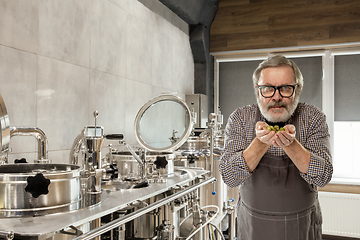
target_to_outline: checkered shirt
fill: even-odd
[[[298,103],[299,119],[299,129],[295,129],[300,132],[299,141],[306,149],[310,151],[311,157],[309,166],[306,173],[298,172],[304,180],[310,184],[320,187],[325,186],[331,179],[333,171],[332,160],[330,149],[330,135],[326,121],[326,117],[317,107],[304,103]],[[253,135],[256,113],[258,109],[258,104],[253,104],[235,110],[229,117],[225,134],[225,150],[220,161],[220,172],[225,183],[231,187],[240,186],[247,178],[251,176],[243,156],[243,151],[249,146],[253,139]],[[286,155],[282,148],[270,146],[268,153],[277,156]],[[260,120],[265,122],[265,118],[260,113]],[[286,124],[293,124],[291,118]]]

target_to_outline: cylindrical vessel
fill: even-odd
[[[168,221],[163,221],[163,223],[156,228],[157,232],[157,240],[173,240],[175,239],[174,232],[174,225],[170,224],[170,222]]]
[[[111,163],[116,163],[118,169],[119,175],[120,180],[139,180],[141,177],[141,166],[129,151],[120,151],[118,152],[113,152],[107,155]],[[167,152],[146,152],[147,170],[147,175],[150,176],[154,173],[154,169],[159,172],[160,176],[165,177],[169,177],[173,176],[174,172],[174,154]],[[160,158],[164,158],[167,162],[166,166],[163,168],[156,169],[155,162]],[[140,154],[137,151],[136,154]]]
[[[213,160],[214,160],[214,164],[213,169],[214,169],[213,176],[218,180],[210,184],[209,184],[200,188],[201,199],[200,197],[201,206],[215,205],[219,207],[219,215],[223,215],[223,217],[225,213],[224,210],[224,206],[226,205],[227,197],[227,187],[225,183],[223,181],[219,170],[220,156],[218,155],[214,155]]]
[[[0,165],[0,217],[18,217],[44,215],[52,213],[77,209],[81,207],[80,174],[80,167],[75,165],[63,164],[32,164],[28,163],[10,164]],[[36,178],[40,180],[33,181]]]
[[[224,146],[225,136],[223,135],[216,135],[214,138],[214,148],[222,151],[224,150]]]
[[[156,225],[156,220],[157,216],[154,213],[154,211],[152,211],[142,215],[134,220],[126,223],[125,225],[126,229],[125,233],[126,239],[153,239],[156,235],[155,229]],[[138,203],[138,205],[128,209],[126,214],[128,214],[145,207],[155,202],[157,198],[153,197]]]
[[[7,163],[7,154],[9,149],[10,137],[10,130],[9,119],[4,101],[0,93],[0,151],[0,164]]]
[[[204,138],[197,136],[190,136],[187,140],[180,148],[181,151],[190,152],[195,152],[199,151],[208,150],[209,148],[209,140],[208,138]]]

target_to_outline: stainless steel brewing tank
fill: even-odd
[[[214,166],[213,167],[213,176],[218,180],[213,183],[214,184],[209,184],[201,188],[201,191],[204,197],[205,195],[206,197],[201,198],[201,206],[213,205],[217,205],[219,208],[219,216],[223,217],[226,212],[225,210],[224,212],[224,206],[227,206],[228,198],[228,193],[227,191],[228,189],[226,185],[222,179],[219,168],[220,160],[220,156],[214,154],[213,159]]]
[[[216,135],[214,138],[214,148],[217,149],[221,150],[222,152],[220,153],[222,153],[224,149],[224,145],[225,137],[224,135]]]
[[[212,174],[217,180],[213,184],[209,184],[200,188],[201,194],[200,203],[201,201],[201,206],[214,205],[218,206],[220,209],[220,215],[224,214],[223,206],[224,208],[224,203],[227,203],[228,199],[227,187],[225,183],[224,183],[220,174],[219,168],[220,160],[220,155],[214,154],[213,156],[214,164],[213,168],[214,172]],[[198,168],[202,168],[206,170],[210,170],[210,164],[209,162],[210,156],[195,156],[195,159],[190,159],[189,161],[189,156],[185,156],[177,155],[175,162],[175,166],[193,167]]]
[[[197,151],[208,150],[209,148],[209,140],[208,138],[204,138],[197,136],[190,136],[186,141],[180,148],[180,151],[193,152]]]
[[[10,164],[0,165],[0,217],[18,217],[43,215],[65,211],[78,209],[80,206],[81,195],[80,186],[80,167],[75,165],[63,164],[32,164],[28,163],[20,164]]]
[[[220,155],[220,159],[224,151],[225,145],[225,134],[224,130],[219,130],[221,131],[217,133],[214,138],[214,152],[216,155]],[[227,192],[228,200],[231,203],[227,202],[232,205],[236,205],[236,203],[239,197],[239,187],[227,187]]]
[[[221,156],[224,150],[224,134],[218,133],[214,135],[213,162],[213,175],[217,180],[213,184],[209,184],[200,188],[200,205],[202,206],[215,205],[219,207],[219,219],[225,217],[227,211],[224,209],[232,202],[238,198],[238,188],[229,188],[222,179],[219,168]],[[193,138],[188,140],[180,149],[175,160],[175,166],[194,167],[199,167],[207,170],[211,170],[210,161],[210,153],[205,146],[206,138],[202,138],[199,136],[194,136]],[[226,221],[221,224],[223,224],[222,228],[226,229],[228,224]]]
[[[10,137],[10,128],[9,119],[4,101],[0,93],[0,151],[0,164],[8,162],[7,161],[7,153],[9,149]]]
[[[116,152],[113,152],[107,155],[111,163],[116,163],[118,168],[119,176],[120,180],[139,180],[141,177],[141,167],[140,165],[130,152],[126,151],[120,151]],[[173,176],[174,172],[174,154],[167,152],[146,152],[147,170],[147,174],[154,174],[156,170],[162,177],[169,177]],[[155,162],[160,158],[166,161],[166,166],[163,168],[156,168]],[[136,154],[140,154],[137,151]]]

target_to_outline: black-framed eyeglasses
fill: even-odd
[[[280,96],[285,97],[283,98],[288,98],[292,96],[296,87],[299,85],[297,84],[295,85],[288,85],[276,86],[260,85],[256,86],[260,91],[261,95],[265,98],[270,98],[274,96],[277,89],[279,92]]]

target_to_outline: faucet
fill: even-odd
[[[138,156],[132,147],[123,140],[122,140],[118,143],[125,145],[131,154],[140,165],[141,167],[141,176],[142,180],[145,180],[146,178],[146,150],[142,151],[140,151],[140,157]]]
[[[22,127],[10,127],[10,138],[14,136],[32,136],[36,138],[38,143],[38,156],[36,160],[33,161],[36,163],[49,163],[47,146],[48,144],[47,138],[45,134],[41,129],[34,127],[28,127],[30,128]]]
[[[172,133],[172,137],[169,138],[172,144],[176,143],[177,142],[179,138],[177,136],[176,138],[176,133],[178,133],[178,131],[177,130],[173,130]]]

